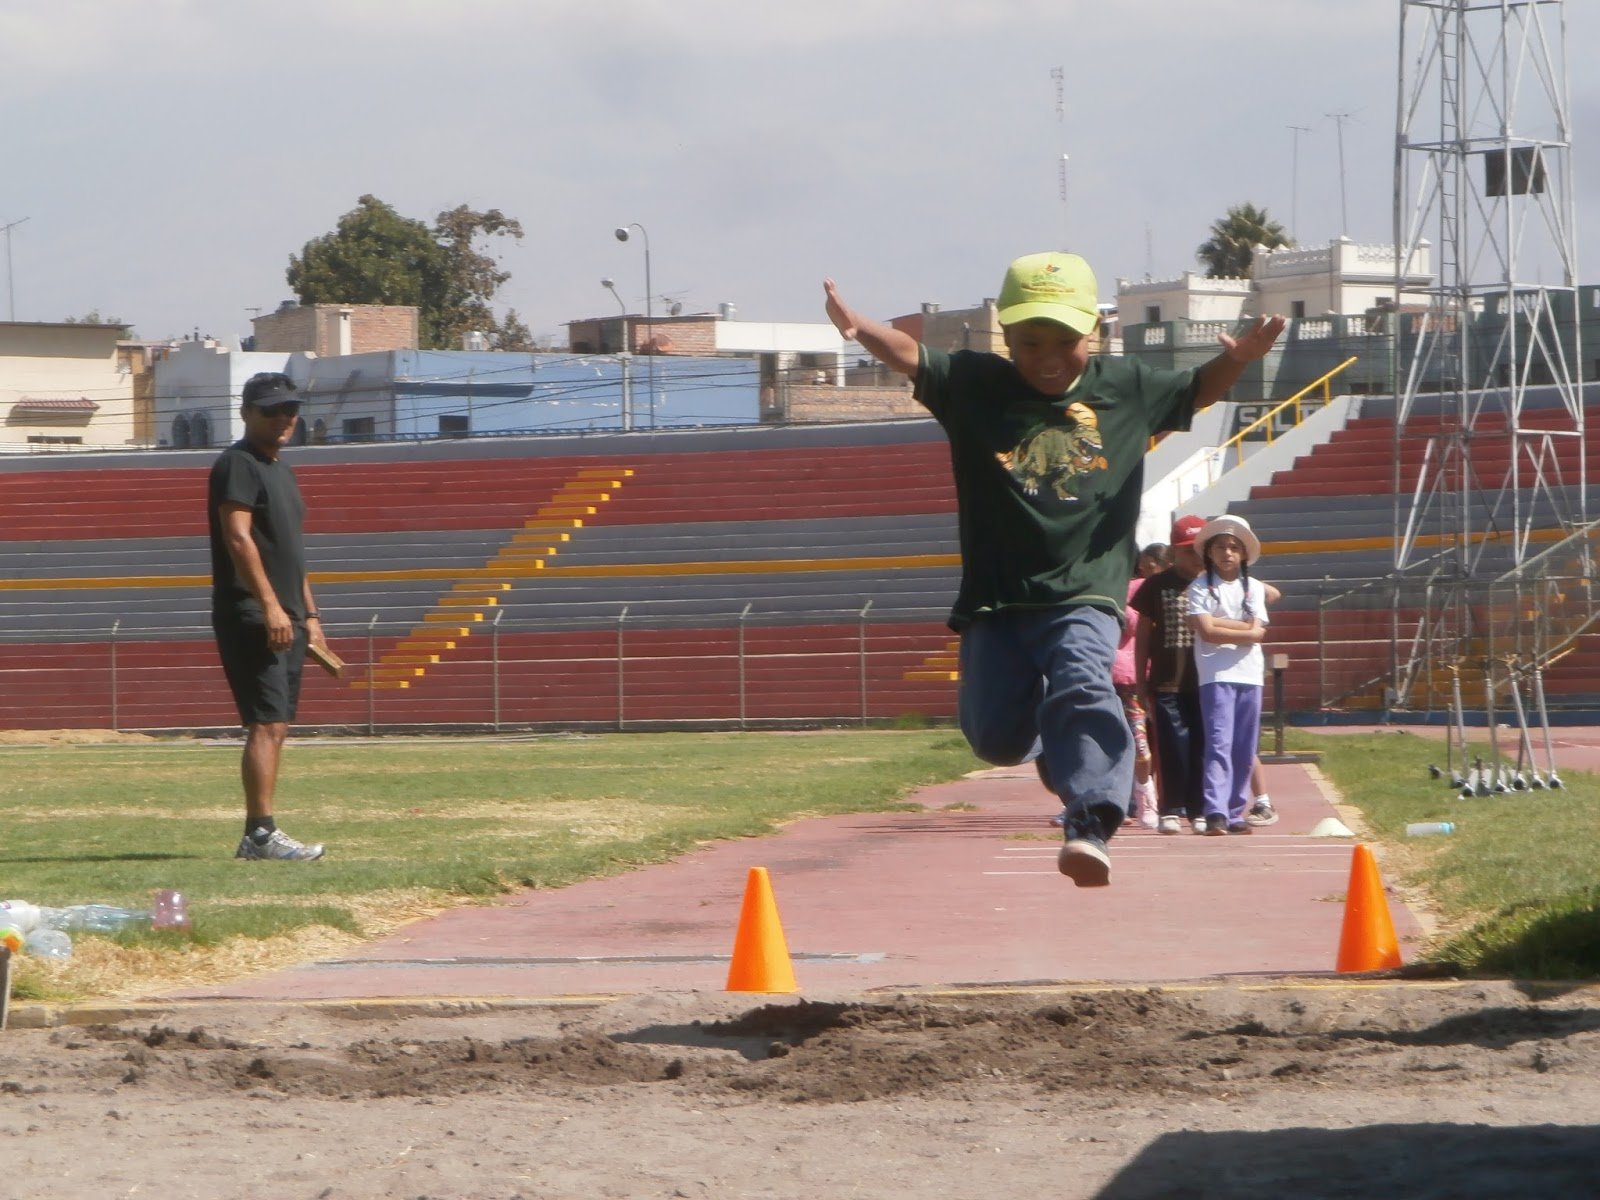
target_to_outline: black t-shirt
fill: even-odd
[[[1050,397],[1032,389],[1005,356],[970,351],[944,352],[922,347],[915,395],[938,420],[948,436],[956,491],[963,575],[949,623],[960,630],[977,614],[1013,606],[1038,608],[1090,604],[1121,618],[1135,558],[1134,533],[1141,505],[1143,456],[1156,431],[1188,429],[1192,414],[1197,372],[1156,370],[1122,356],[1095,356],[1064,396]]]
[[[1198,679],[1193,656],[1194,635],[1187,622],[1186,594],[1191,580],[1170,568],[1145,580],[1129,602],[1131,607],[1154,623],[1147,645],[1149,660],[1147,684],[1156,692],[1173,693],[1198,691]]]
[[[208,516],[213,583],[212,614],[261,622],[262,606],[239,577],[221,533],[220,505],[235,504],[250,508],[252,537],[277,600],[293,619],[304,620],[306,613],[304,600],[306,572],[303,527],[305,506],[295,478],[286,462],[266,458],[243,440],[227,448],[211,467],[208,488]]]

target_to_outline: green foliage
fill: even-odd
[[[1206,266],[1205,276],[1215,278],[1248,278],[1256,246],[1274,249],[1292,245],[1292,240],[1278,222],[1272,220],[1264,208],[1259,209],[1247,202],[1229,208],[1224,216],[1213,222],[1208,240],[1197,248],[1196,255]]]
[[[77,324],[99,326],[124,326],[128,325],[118,317],[103,317],[97,309],[91,309],[88,313],[77,317],[66,317],[62,323],[72,325]]]
[[[291,255],[286,280],[302,303],[414,305],[419,309],[419,338],[424,348],[459,348],[464,332],[483,331],[494,350],[531,350],[531,337],[513,309],[500,319],[491,308],[495,294],[510,277],[490,255],[476,248],[480,239],[523,238],[521,223],[494,208],[480,213],[463,205],[439,214],[432,226],[404,216],[372,195],[362,195],[354,209],[340,217],[336,229],[307,243],[299,255]]]

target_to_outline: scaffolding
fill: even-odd
[[[1422,584],[1425,597],[1410,631],[1397,610],[1395,643],[1411,647],[1394,680],[1396,704],[1417,709],[1444,695],[1454,742],[1465,756],[1465,712],[1480,697],[1492,739],[1498,714],[1514,710],[1523,717],[1518,758],[1527,758],[1529,721],[1548,723],[1542,706],[1522,699],[1571,638],[1551,616],[1576,589],[1587,597],[1593,562],[1587,503],[1575,218],[1563,0],[1402,0],[1394,198],[1397,254],[1393,568],[1397,583]],[[1460,784],[1474,791],[1516,786],[1517,774],[1494,748],[1488,778],[1463,770]],[[1409,305],[1401,285],[1432,238],[1436,281]]]

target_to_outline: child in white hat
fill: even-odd
[[[1200,688],[1200,704],[1205,743],[1202,792],[1207,835],[1250,834],[1253,828],[1246,820],[1251,798],[1251,772],[1257,755],[1264,676],[1263,643],[1268,625],[1267,600],[1263,582],[1250,576],[1249,569],[1260,557],[1260,542],[1244,518],[1225,515],[1210,519],[1195,537],[1205,569],[1192,581],[1186,596],[1187,620],[1194,633],[1194,657]]]

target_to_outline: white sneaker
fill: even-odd
[[[1246,819],[1249,825],[1259,827],[1272,825],[1278,822],[1279,815],[1269,800],[1258,800],[1252,806],[1247,814]]]
[[[235,858],[253,860],[310,861],[323,857],[325,847],[321,844],[307,845],[289,837],[280,830],[274,830],[264,843],[256,843],[249,834],[243,837],[236,851]]]
[[[1197,835],[1205,836],[1207,832],[1207,821],[1203,818],[1196,818],[1191,821],[1192,832]]]
[[[1182,823],[1178,816],[1169,814],[1159,818],[1158,828],[1160,833],[1166,835],[1175,835],[1181,833]]]
[[[1143,804],[1140,809],[1139,824],[1146,829],[1157,829],[1159,820],[1158,813],[1154,807],[1148,804]]]

